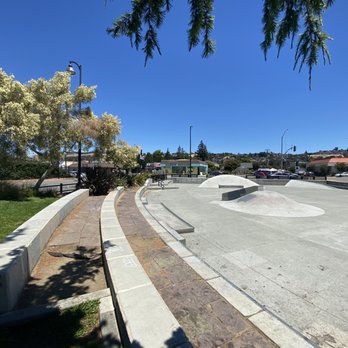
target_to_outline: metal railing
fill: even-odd
[[[77,183],[69,183],[65,184],[61,183],[59,184],[40,186],[39,189],[40,190],[44,191],[46,188],[46,190],[51,189],[56,189],[57,192],[58,190],[60,195],[61,195],[73,192],[73,191],[77,190]]]

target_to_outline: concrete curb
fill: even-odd
[[[39,259],[41,253],[54,231],[71,211],[74,208],[83,200],[89,196],[89,190],[79,190],[61,198],[42,210],[24,223],[11,233],[0,245],[0,313],[6,312],[12,310],[15,306],[24,287],[32,271]]]
[[[123,188],[119,188],[112,192],[105,198],[101,210],[101,235],[105,269],[113,300],[116,310],[116,314],[122,340],[125,345],[129,344],[132,345],[140,344],[143,348],[152,347],[177,347],[187,343],[187,339],[179,324],[172,313],[167,306],[147,275],[134,253],[125,236],[117,218],[115,207],[117,200],[123,191]]]
[[[267,336],[280,347],[289,348],[308,348],[319,347],[314,343],[300,333],[290,327],[276,316],[274,315],[264,307],[256,302],[240,289],[236,287],[225,279],[217,272],[204,262],[197,257],[184,245],[173,238],[155,219],[146,209],[142,202],[141,197],[147,188],[144,186],[138,190],[135,197],[137,207],[144,217],[159,235],[167,245],[171,247],[191,268],[205,280],[223,297],[244,316],[248,318],[251,322]]]

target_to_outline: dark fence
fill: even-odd
[[[77,183],[69,183],[65,184],[61,183],[60,184],[40,186],[39,191],[45,191],[53,190],[58,191],[60,195],[62,195],[70,193],[76,190],[77,190]]]

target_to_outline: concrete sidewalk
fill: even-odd
[[[193,270],[170,248],[160,239],[158,235],[147,222],[139,211],[135,202],[135,191],[125,191],[117,203],[116,211],[120,223],[125,234],[135,253],[151,280],[174,315],[179,322],[193,346],[198,347],[220,347],[224,348],[233,347],[277,347],[274,343],[261,332],[246,318],[242,315]]]
[[[104,289],[107,287],[102,263],[99,224],[100,211],[104,196],[89,197],[82,202],[69,214],[58,228],[54,232],[46,247],[42,253],[39,261],[33,271],[31,277],[24,290],[18,304],[17,308],[22,308],[51,303],[63,299]]]

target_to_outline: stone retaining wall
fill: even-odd
[[[0,313],[6,312],[12,310],[15,306],[24,287],[43,250],[55,229],[56,229],[73,208],[77,206],[83,199],[87,198],[89,194],[89,190],[78,190],[56,201],[42,210],[24,223],[11,233],[0,245]]]

